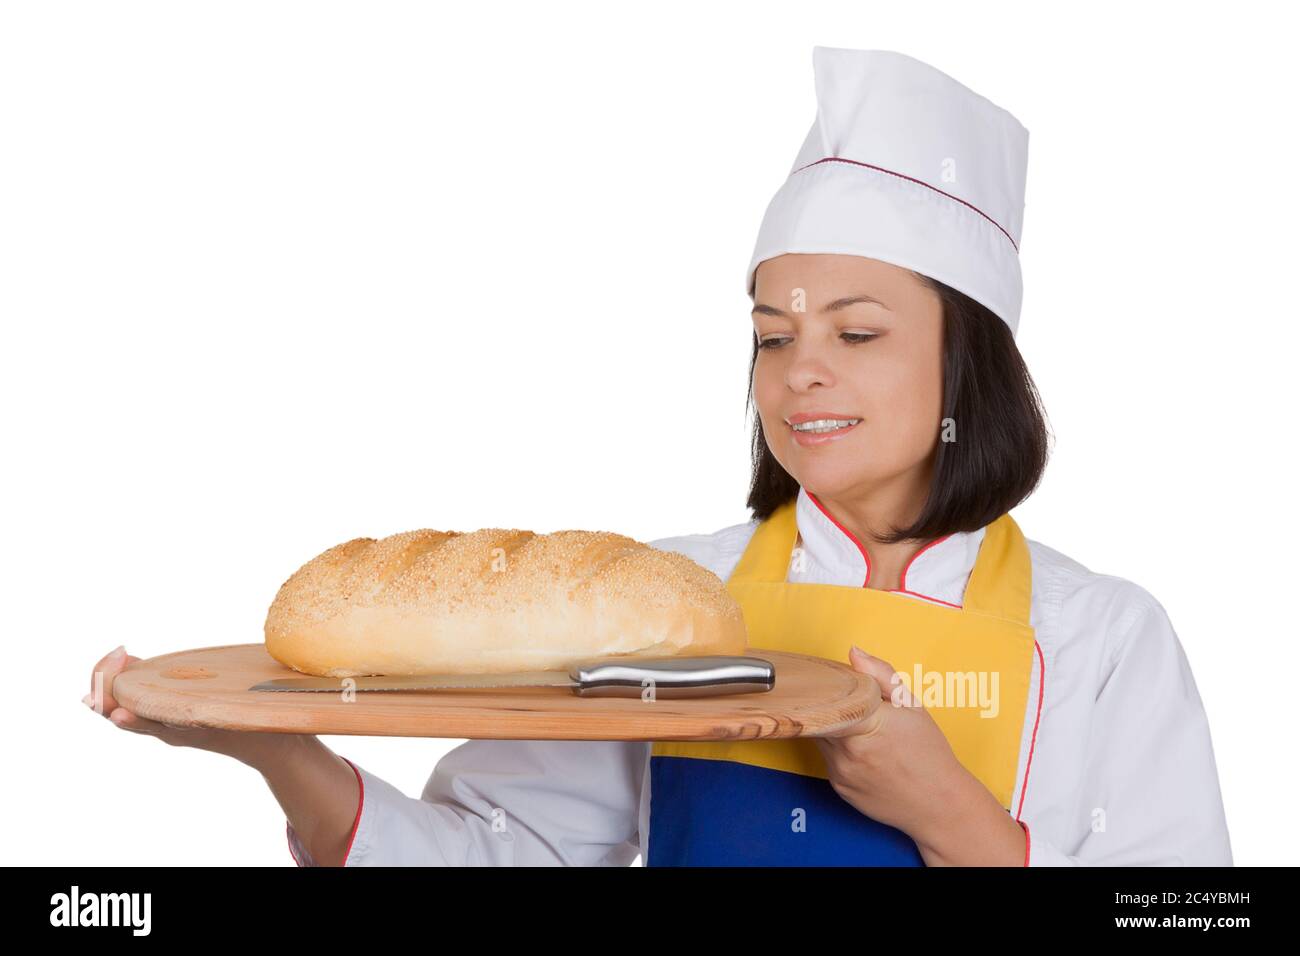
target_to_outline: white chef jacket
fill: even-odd
[[[1143,588],[1123,578],[1096,573],[1043,544],[1027,538],[1032,564],[1031,626],[1035,629],[1036,650],[1011,810],[1030,837],[1025,865],[1232,865],[1231,851],[1209,727],[1188,661],[1164,608]],[[624,866],[649,855],[650,742],[470,740],[447,753],[437,764],[417,800],[349,760],[361,784],[361,796],[345,865],[535,865]],[[865,587],[869,572],[867,554],[801,490],[795,509],[803,562],[793,562],[789,581]],[[960,606],[985,529],[938,538],[916,554],[904,571],[898,592],[907,598]],[[756,519],[717,531],[650,541],[652,547],[685,554],[727,581],[759,523]],[[289,849],[298,865],[316,865],[287,821]]]

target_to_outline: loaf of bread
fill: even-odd
[[[302,673],[330,677],[566,669],[577,660],[614,656],[730,655],[746,653],[746,631],[740,607],[714,573],[681,554],[656,549],[625,536],[607,532],[568,530],[543,535],[516,529],[485,529],[466,534],[425,529],[376,538],[357,538],[335,546],[305,564],[280,587],[265,620],[265,646],[273,658]]]

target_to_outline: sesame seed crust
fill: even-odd
[[[528,669],[561,669],[578,660],[607,655],[743,654],[747,643],[741,608],[715,573],[679,553],[660,550],[617,533],[569,529],[541,535],[526,530],[490,528],[467,533],[421,529],[381,538],[357,538],[330,548],[302,566],[280,588],[269,609],[265,626],[266,647],[273,657],[298,671],[323,676],[359,676],[365,674],[483,673]]]

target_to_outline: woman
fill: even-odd
[[[877,681],[880,703],[862,721],[835,738],[705,743],[472,740],[442,758],[417,801],[311,737],[187,730],[142,721],[111,699],[111,679],[127,659],[123,650],[98,666],[107,675],[104,712],[123,728],[229,754],[261,771],[286,812],[289,847],[297,863],[625,865],[642,852],[647,864],[933,865],[1230,864],[1231,857],[1208,726],[1185,656],[1162,606],[1136,583],[1096,573],[1022,534],[1008,512],[1036,487],[1047,457],[1047,437],[1038,397],[1013,340],[1022,298],[1018,260],[1028,135],[1013,116],[936,70],[898,53],[817,48],[814,53],[819,115],[787,181],[768,207],[747,277],[754,330],[750,393],[757,408],[749,521],[715,532],[650,542],[685,554],[717,573],[743,607],[752,645],[841,658]]]

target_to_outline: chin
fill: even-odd
[[[842,460],[829,460],[829,456],[823,460],[809,461],[805,458],[793,469],[787,466],[786,469],[805,490],[818,497],[838,497],[853,489],[872,484],[874,476],[862,468],[860,460],[855,462],[842,455]]]

